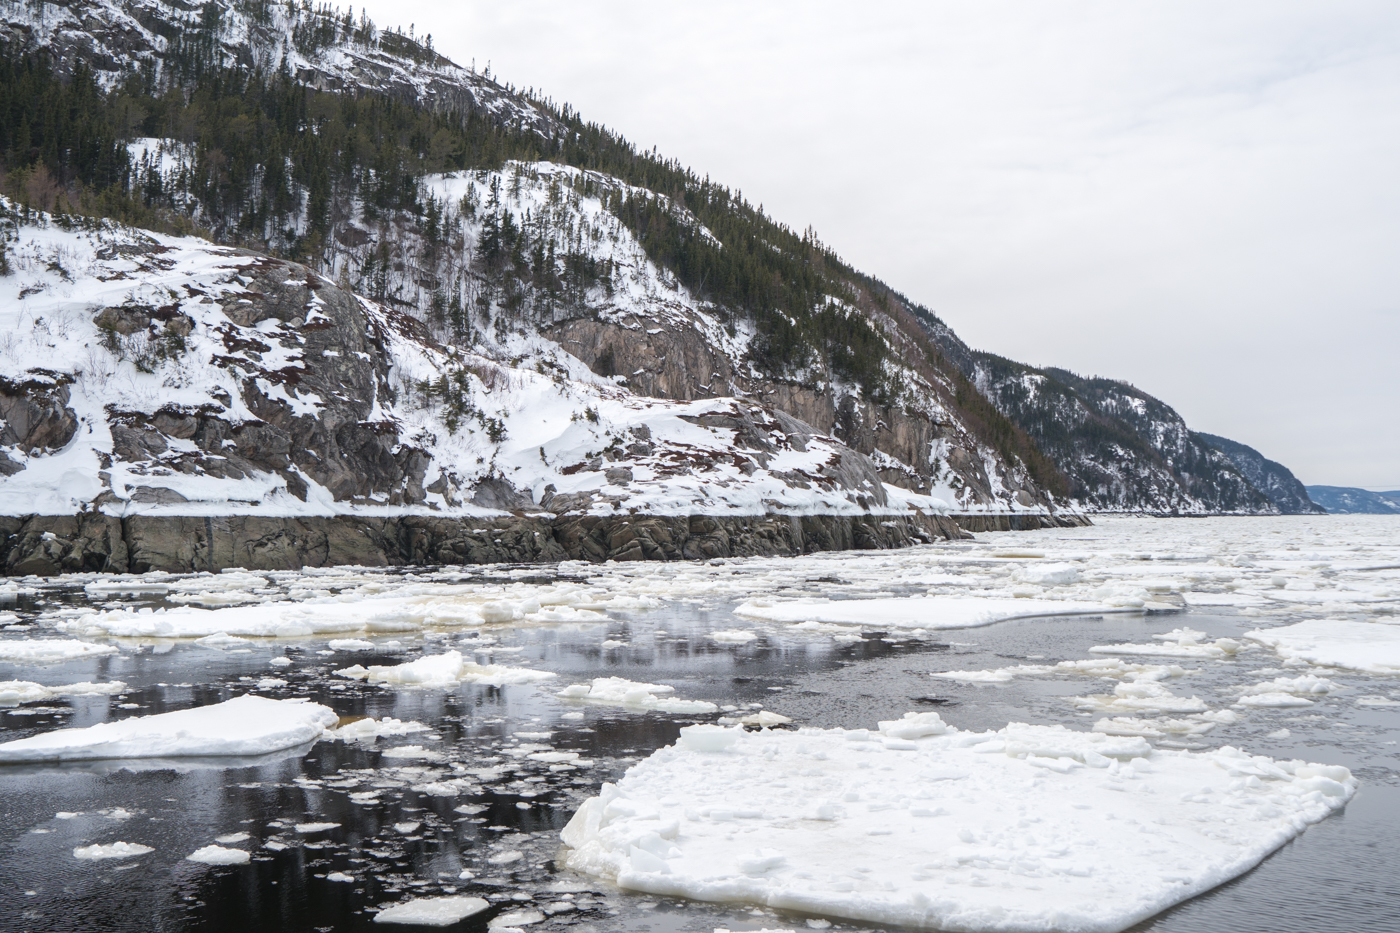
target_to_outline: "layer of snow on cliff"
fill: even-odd
[[[1153,750],[1144,739],[1014,723],[996,732],[958,733],[932,713],[910,714],[872,731],[802,729],[795,733],[751,733],[709,725],[684,728],[676,745],[658,751],[584,804],[563,832],[569,868],[607,878],[628,890],[718,902],[743,902],[880,924],[973,931],[1117,931],[1237,876],[1349,800],[1357,785],[1346,768],[1251,756],[1230,747],[1202,753]]]
[[[848,486],[832,471],[849,452],[833,439],[819,434],[795,443],[762,406],[729,397],[685,402],[636,397],[554,348],[555,368],[506,367],[485,357],[422,340],[379,305],[359,299],[384,341],[394,398],[378,399],[365,422],[390,424],[430,456],[422,486],[440,489],[413,506],[337,501],[327,488],[299,473],[305,497],[290,493],[288,475],[258,471],[237,477],[114,459],[113,416],[153,416],[160,410],[212,412],[234,426],[262,421],[246,402],[250,385],[297,416],[314,417],[325,401],[285,379],[257,375],[297,371],[308,366],[296,328],[271,319],[243,328],[224,312],[252,293],[250,273],[269,260],[213,246],[203,240],[148,233],[105,222],[74,221],[21,211],[1,198],[0,207],[17,219],[19,236],[8,257],[15,274],[0,280],[0,377],[15,385],[39,385],[63,397],[78,429],[59,450],[8,448],[1,452],[21,469],[0,478],[0,514],[68,514],[98,502],[108,514],[265,515],[400,514],[507,515],[520,501],[484,506],[470,501],[479,483],[492,478],[543,505],[548,486],[560,497],[556,509],[612,514],[629,510],[655,514],[738,513],[838,514],[940,512],[949,508],[942,499],[883,487],[871,469],[859,488]],[[177,341],[141,329],[126,336],[96,323],[103,311],[151,309],[189,323]],[[658,269],[640,265],[632,281],[639,293],[619,292],[617,313],[634,316],[656,296]],[[737,443],[735,429],[702,425],[700,421],[751,418],[770,439],[775,452],[758,455]],[[189,439],[167,438],[166,461],[209,456]],[[460,421],[440,397],[423,389],[448,377],[459,394]],[[672,285],[673,296],[650,311],[704,316]],[[257,360],[230,365],[230,346],[262,346]],[[715,342],[729,339],[716,322],[703,328]],[[549,349],[542,343],[524,356],[533,359]],[[888,505],[866,508],[871,497]]]
[[[56,730],[0,745],[0,763],[139,758],[222,757],[255,757],[315,741],[339,719],[328,707],[297,700],[274,700],[248,694],[222,703],[172,712],[112,721],[85,728]]]

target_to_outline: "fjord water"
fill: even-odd
[[[213,703],[244,693],[312,699],[342,715],[420,722],[431,730],[372,741],[325,741],[255,761],[205,760],[10,766],[0,772],[0,917],[14,930],[375,930],[374,909],[411,898],[458,894],[487,898],[492,907],[450,929],[695,931],[805,928],[814,918],[625,893],[561,867],[558,834],[581,803],[690,725],[717,717],[571,702],[554,695],[566,685],[609,676],[675,687],[675,696],[714,703],[735,717],[761,706],[811,728],[869,727],[912,710],[934,710],[959,730],[997,730],[1012,721],[1089,728],[1100,716],[1071,701],[1114,689],[1098,678],[1030,674],[982,684],[931,677],[944,671],[987,671],[1089,658],[1091,646],[1144,642],[1183,626],[1247,646],[1227,660],[1184,660],[1175,693],[1199,697],[1210,709],[1235,709],[1241,688],[1285,674],[1321,673],[1340,687],[1308,705],[1243,709],[1240,721],[1200,734],[1153,739],[1163,747],[1239,746],[1254,754],[1345,765],[1361,785],[1345,810],[1317,823],[1246,875],[1132,928],[1157,931],[1400,930],[1395,862],[1400,856],[1400,681],[1393,676],[1281,664],[1279,657],[1240,638],[1249,631],[1311,618],[1358,619],[1388,625],[1400,600],[1397,523],[1259,520],[1103,523],[1092,529],[1000,535],[909,552],[675,566],[487,568],[431,574],[376,573],[267,575],[245,603],[270,605],[339,591],[448,588],[498,599],[564,583],[606,592],[612,603],[596,619],[409,627],[367,635],[372,648],[334,648],[317,636],[202,643],[184,639],[117,640],[121,653],[53,665],[0,663],[0,678],[46,684],[122,680],[122,695],[63,697],[15,705],[0,715],[0,743],[50,730]],[[1123,601],[1106,589],[1152,579],[1152,594],[1180,593],[1187,609],[1024,619],[948,631],[860,625],[795,628],[731,611],[756,599],[829,596],[844,600],[975,593],[996,600],[1035,575],[1027,568],[1060,558],[1081,568],[1081,578],[1038,594]],[[220,577],[168,580],[165,592],[118,593],[83,579],[37,582],[15,596],[6,641],[79,636],[85,612],[187,606],[175,596],[220,591]],[[397,664],[451,648],[492,662],[558,674],[543,684],[392,688],[334,674],[353,665]],[[118,841],[151,846],[148,855],[95,861],[74,858],[74,848]],[[185,859],[211,843],[248,851],[248,865],[214,866]],[[457,793],[441,792],[446,779],[461,780]],[[834,920],[831,929],[871,929]]]

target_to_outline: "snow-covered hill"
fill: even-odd
[[[111,514],[385,514],[500,515],[519,510],[591,514],[838,514],[948,512],[957,497],[947,487],[925,496],[882,483],[871,460],[780,411],[732,397],[677,402],[639,396],[594,373],[540,337],[510,344],[529,351],[529,365],[509,366],[436,341],[415,318],[351,293],[302,266],[197,240],[149,234],[112,224],[27,212],[3,201],[10,275],[0,279],[0,403],[7,422],[0,462],[0,514],[60,514],[95,508]]]

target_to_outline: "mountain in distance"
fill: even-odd
[[[1037,369],[990,353],[974,351],[932,316],[922,316],[920,321],[946,354],[1002,414],[1019,426],[1066,475],[1070,499],[1090,511],[1142,511],[1160,514],[1274,513],[1291,511],[1289,501],[1277,502],[1206,436],[1191,431],[1172,407],[1124,382],[1100,378],[1084,378],[1060,368]]]
[[[1339,514],[1400,514],[1400,490],[1376,492],[1354,487],[1341,487],[1318,485],[1312,485],[1305,487],[1312,500],[1328,513]]]
[[[0,267],[8,345],[0,348],[2,512],[87,511],[112,517],[236,514],[268,518],[550,515],[954,515],[968,528],[1074,521],[1077,511],[1143,511],[1161,514],[1276,513],[1280,507],[1167,406],[1125,384],[1025,366],[969,349],[936,315],[842,261],[810,231],[792,231],[736,192],[582,119],[569,107],[450,63],[422,39],[326,8],[255,0],[212,0],[197,7],[162,0],[77,0],[0,6],[0,155],[6,201]],[[584,552],[608,557],[627,542]]]
[[[1253,448],[1220,436],[1199,432],[1197,436],[1227,456],[1254,487],[1264,493],[1283,514],[1321,514],[1327,511],[1310,497],[1310,487],[1306,487],[1282,464],[1268,459]]]

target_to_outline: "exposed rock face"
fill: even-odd
[[[0,519],[0,553],[8,575],[49,575],[72,572],[220,571],[227,568],[286,569],[340,565],[381,566],[548,562],[562,560],[673,560],[798,554],[845,549],[885,549],[966,536],[959,524],[942,516],[649,516],[645,515],[534,517],[466,520],[424,517],[370,519],[348,516],[292,518],[253,516],[135,516],[120,518],[90,513],[73,516],[38,516]],[[1060,526],[1083,523],[1083,518],[1029,514],[1018,516],[975,516],[961,520],[979,531]]]
[[[363,501],[376,494],[380,503],[414,503],[424,499],[422,483],[428,457],[399,437],[398,426],[390,420],[369,421],[376,399],[390,395],[380,321],[369,316],[359,299],[295,263],[260,257],[240,268],[244,286],[215,302],[226,320],[201,322],[223,345],[211,362],[237,375],[241,398],[192,408],[171,404],[152,412],[111,410],[112,456],[138,474],[159,475],[160,470],[233,479],[264,473],[280,474],[292,494],[305,500],[307,477],[324,486],[339,500]],[[169,325],[128,308],[102,310],[95,320],[120,333],[149,333],[154,340],[169,332]],[[155,484],[145,488],[145,501],[181,501],[179,494]],[[173,318],[185,322],[183,339],[194,327],[186,316]],[[153,244],[148,255],[155,257],[162,249]],[[238,250],[229,255],[254,256]]]
[[[18,384],[0,378],[0,445],[26,454],[60,449],[71,440],[78,427],[77,416],[68,406],[69,392],[65,380],[60,376],[38,374],[39,378],[30,379]],[[0,451],[0,475],[11,475],[25,468],[13,459],[4,451]]]
[[[1226,455],[1245,478],[1262,493],[1284,514],[1321,514],[1327,510],[1313,502],[1306,487],[1282,464],[1268,459],[1253,448],[1226,438],[1205,433],[1195,435]]]

